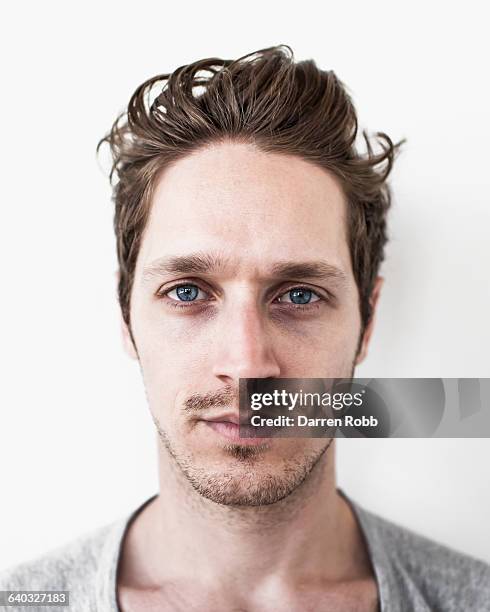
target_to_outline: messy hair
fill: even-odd
[[[207,58],[179,67],[169,74],[157,75],[147,80],[136,89],[123,113],[118,116],[107,135],[98,142],[97,152],[103,143],[108,143],[112,155],[111,182],[115,207],[114,221],[119,269],[118,296],[123,318],[130,330],[130,300],[137,258],[150,210],[152,196],[161,171],[181,158],[206,145],[227,141],[252,143],[262,151],[295,155],[328,171],[339,181],[347,201],[347,233],[352,266],[359,294],[359,305],[363,332],[372,315],[371,295],[387,241],[386,215],[391,203],[391,192],[387,182],[398,147],[385,133],[378,132],[372,138],[362,131],[366,150],[363,154],[357,149],[358,122],[354,105],[344,85],[333,71],[320,70],[313,60],[295,62],[290,46],[280,45],[255,52],[234,60]]]

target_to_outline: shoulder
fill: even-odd
[[[22,563],[0,573],[0,590],[65,590],[70,592],[70,604],[74,604],[71,609],[76,610],[95,610],[94,599],[97,594],[97,584],[98,576],[101,571],[107,578],[113,564],[117,562],[118,542],[124,525],[123,521],[117,521],[82,536],[37,558]]]
[[[427,603],[430,609],[442,609],[446,612],[463,610],[467,611],[490,612],[490,565],[483,561],[449,547],[368,511],[362,510],[365,525],[369,542],[381,563],[385,561],[390,567],[386,568],[391,580],[396,582],[402,592],[418,592]]]

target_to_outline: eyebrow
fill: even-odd
[[[187,255],[162,257],[152,262],[143,268],[142,277],[142,282],[148,282],[157,277],[174,274],[215,274],[223,271],[229,267],[227,259],[212,253],[199,252]],[[272,265],[267,276],[282,280],[294,278],[304,278],[335,281],[341,284],[347,283],[347,276],[340,268],[321,260],[300,262],[296,261],[279,261]]]

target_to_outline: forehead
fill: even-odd
[[[183,255],[197,251],[226,253],[228,260],[245,269],[259,270],[278,260],[324,259],[347,273],[351,270],[346,234],[346,204],[344,195],[338,183],[330,173],[296,156],[261,151],[253,145],[227,142],[203,148],[185,157],[166,169],[159,178],[152,198],[150,214],[138,258],[138,269],[153,259],[167,255]]]

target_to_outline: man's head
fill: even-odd
[[[386,215],[391,200],[386,181],[397,149],[386,135],[378,134],[383,150],[375,155],[366,136],[368,152],[362,157],[355,149],[357,123],[354,107],[335,73],[320,71],[312,61],[295,63],[287,46],[261,51],[235,61],[212,59],[199,61],[141,84],[103,142],[110,143],[119,182],[114,186],[115,218],[119,265],[119,293],[126,347],[140,363],[151,412],[165,449],[197,491],[209,499],[228,505],[263,505],[285,498],[305,480],[326,451],[328,439],[284,439],[245,441],[236,438],[233,426],[216,425],[216,419],[234,418],[238,411],[238,378],[331,378],[352,376],[355,365],[365,357],[381,282],[378,273],[386,240]],[[165,87],[150,101],[155,85]]]

